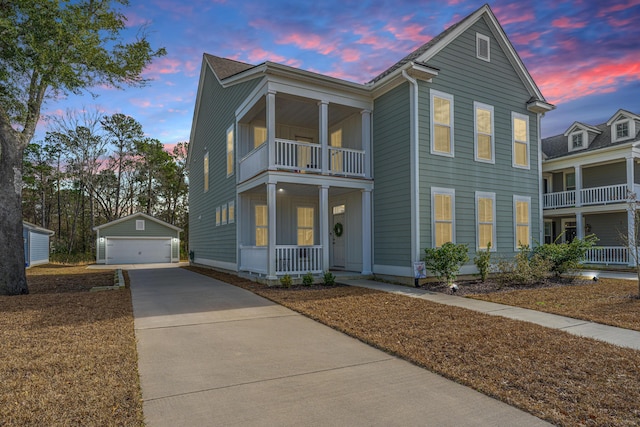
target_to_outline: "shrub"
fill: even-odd
[[[575,238],[569,243],[558,243],[556,242],[539,246],[535,251],[538,254],[543,258],[550,261],[551,265],[550,269],[557,277],[569,271],[576,270],[584,259],[588,250],[594,246],[598,239],[595,235],[590,235],[583,239]]]
[[[314,278],[312,273],[311,272],[307,272],[302,278],[302,284],[306,286],[310,286],[313,285],[314,281]]]
[[[488,276],[490,269],[490,263],[491,253],[490,251],[491,247],[491,243],[489,242],[486,250],[477,252],[475,259],[474,257],[474,262],[478,270],[478,274],[481,278],[481,282],[485,282]]]
[[[501,284],[520,285],[530,285],[544,280],[548,275],[552,265],[551,261],[532,251],[528,246],[523,246],[512,260],[502,260],[497,264],[498,274],[498,280]]]
[[[329,286],[334,286],[335,284],[335,275],[328,271],[326,271],[323,276],[323,281],[324,285]]]
[[[286,274],[280,278],[280,282],[282,286],[286,288],[290,288],[291,287],[293,282],[291,276],[288,274]]]
[[[434,274],[440,281],[444,281],[450,286],[456,278],[461,266],[469,260],[468,255],[468,245],[464,244],[455,244],[448,241],[439,248],[425,248],[425,267]]]

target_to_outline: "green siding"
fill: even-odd
[[[432,243],[431,198],[431,187],[453,188],[456,192],[456,243],[468,243],[472,259],[476,244],[475,191],[494,192],[496,196],[497,249],[501,255],[512,255],[514,250],[513,195],[531,197],[531,223],[533,240],[539,240],[539,193],[537,116],[527,111],[526,104],[531,97],[484,20],[480,20],[458,37],[430,60],[428,64],[441,70],[432,83],[420,82],[419,95],[420,123],[420,180],[421,244],[424,248]],[[454,95],[454,158],[430,154],[430,88]],[[474,101],[494,106],[495,165],[474,161]],[[512,167],[512,141],[511,118],[512,111],[529,117],[530,170]],[[476,58],[476,31],[488,36],[491,40],[491,63]]]
[[[585,227],[588,223],[591,231],[587,234],[595,234],[598,238],[597,246],[624,246],[623,240],[621,239],[621,235],[626,237],[627,231],[627,216],[626,212],[618,212],[614,213],[594,214],[584,214],[584,221]]]
[[[216,226],[215,219],[216,208],[233,201],[237,208],[236,191],[236,172],[227,178],[226,169],[226,132],[235,122],[235,110],[258,84],[259,79],[225,88],[220,85],[212,71],[207,67],[205,71],[197,120],[197,127],[194,131],[190,156],[189,181],[190,226],[189,231],[189,249],[194,251],[196,258],[236,263],[236,223]],[[203,161],[205,152],[209,152],[209,190],[204,193],[203,178]],[[236,221],[239,214],[236,208]],[[234,135],[237,140],[237,128]]]
[[[626,162],[621,162],[585,168],[582,171],[582,188],[589,188],[621,184],[627,184],[626,166]]]
[[[373,150],[375,187],[373,201],[374,225],[374,264],[409,266],[411,258],[410,171],[410,119],[409,86],[405,83],[375,100],[373,122]]]

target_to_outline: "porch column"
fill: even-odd
[[[276,279],[276,204],[276,183],[267,183],[267,197],[268,219],[268,244],[267,263],[268,279]]]
[[[266,95],[266,121],[267,133],[268,155],[268,169],[271,170],[275,169],[276,157],[275,148],[275,140],[276,136],[275,133],[276,129],[275,110],[275,98],[276,92],[271,90],[270,89]]]
[[[321,146],[321,168],[323,174],[327,174],[329,170],[329,163],[328,140],[328,101],[318,101],[319,109],[319,138]]]
[[[579,165],[574,168],[575,172],[575,201],[576,207],[578,207],[582,206],[582,199],[581,195],[582,185],[582,169],[581,165]]]
[[[636,262],[636,257],[633,252],[637,251],[636,244],[635,232],[636,228],[636,206],[629,205],[627,208],[627,247],[629,251],[633,251],[628,254],[628,265],[635,268]]]
[[[576,236],[579,240],[584,238],[584,226],[583,215],[581,211],[577,211],[579,212],[576,212]]]
[[[635,192],[635,187],[634,164],[634,160],[633,156],[626,157],[626,163],[627,185],[627,198],[629,198],[630,194]],[[636,193],[636,197],[638,196]]]
[[[366,275],[372,274],[372,236],[371,201],[371,190],[367,189],[362,190],[362,270],[361,274]]]
[[[329,209],[328,195],[329,185],[323,185],[319,187],[319,210],[320,214],[319,218],[320,236],[320,243],[322,247],[322,271],[329,271]]]
[[[372,156],[371,143],[371,110],[361,110],[362,142],[362,148],[365,152],[364,159],[364,173],[366,178],[371,178],[371,160]]]

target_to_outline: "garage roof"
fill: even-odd
[[[128,216],[124,217],[118,219],[98,226],[93,227],[93,230],[96,231],[106,227],[138,217],[153,221],[160,224],[175,230],[176,231],[182,232],[183,229],[163,221],[153,217],[144,213],[139,212]]]

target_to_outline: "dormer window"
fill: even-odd
[[[614,143],[633,139],[637,136],[638,125],[640,122],[640,116],[625,110],[620,110],[607,122],[607,126],[610,126],[611,138],[611,142]]]
[[[624,121],[616,124],[615,133],[616,131],[616,140],[624,139],[629,137],[629,123],[628,121]]]
[[[573,134],[572,137],[572,145],[573,149],[578,149],[583,147],[583,134],[581,133],[577,133],[579,134]]]
[[[587,132],[581,129],[578,129],[568,135],[568,151],[572,151],[581,150],[586,148],[588,144],[587,136]]]

